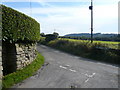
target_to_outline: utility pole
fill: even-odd
[[[91,6],[89,6],[89,8],[91,11],[91,43],[93,43],[93,0],[91,0]]]

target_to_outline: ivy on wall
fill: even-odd
[[[4,5],[2,5],[2,37],[3,41],[17,42],[18,41],[30,41],[35,42],[39,40],[40,38],[40,24],[34,19],[24,14],[13,9],[9,7],[7,7]]]

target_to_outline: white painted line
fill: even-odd
[[[89,77],[88,79],[84,82],[88,82],[89,81]]]
[[[84,74],[88,77],[91,78],[97,73],[93,73],[92,75]]]
[[[68,69],[72,72],[78,72],[76,70],[70,69]],[[65,69],[66,69],[68,68],[60,65],[59,67]]]
[[[89,75],[89,77],[93,77],[96,73],[91,74],[93,75]]]
[[[89,78],[86,80],[85,79],[85,83],[89,81],[89,79],[93,77],[96,73],[91,74],[93,75],[84,74]]]
[[[95,74],[97,73],[93,73],[93,77]]]
[[[60,66],[60,68],[67,69],[66,67]]]
[[[76,70],[68,69],[73,72],[78,72]]]
[[[71,65],[66,65],[68,67]]]

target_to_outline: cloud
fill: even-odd
[[[90,5],[83,5],[77,6],[79,5],[72,7],[74,6],[69,7],[71,6],[66,7],[64,6],[56,6],[49,4],[51,3],[43,2],[42,1],[38,3],[43,6],[42,7],[34,8],[33,6],[31,10],[29,9],[31,8],[15,8],[18,10],[25,13],[25,14],[30,15],[37,20],[41,25],[41,32],[48,33],[52,33],[56,28],[56,30],[60,35],[64,35],[70,33],[90,32],[90,11],[88,7]],[[114,3],[118,1],[109,0],[109,2],[108,4],[108,0],[98,0],[98,3],[97,0],[94,0],[94,32],[117,32],[117,25],[118,19],[117,21],[118,13],[118,9],[117,4]],[[106,1],[107,4],[98,4],[104,2]],[[91,1],[89,0],[78,0],[81,1]],[[111,3],[110,2],[114,2],[113,4]],[[32,11],[32,15],[31,15],[31,11]],[[33,0],[35,1],[37,0]]]
[[[56,28],[56,31],[62,35],[69,33],[75,33],[86,32],[90,32],[90,12],[88,8],[88,6],[81,6],[77,7],[56,7],[38,8],[34,8],[32,9],[33,17],[41,23],[41,32],[50,33],[52,33]],[[117,17],[118,13],[117,6],[115,5],[99,5],[94,7],[94,32],[113,32],[117,32]],[[43,14],[47,15],[46,17],[42,17],[39,15]],[[25,12],[28,10],[29,11],[27,8]],[[114,28],[114,31],[113,30]]]
[[[97,15],[94,17],[101,18],[114,18],[118,17],[118,6],[116,5],[102,5],[100,6],[95,6],[94,9],[94,13]]]
[[[69,17],[69,15],[80,16],[85,16],[82,18],[87,18],[85,17],[89,15],[88,11],[89,13],[88,5],[82,5],[74,7],[70,6],[72,7],[57,7],[56,5],[56,7],[47,3],[42,3],[44,2],[38,4],[42,4],[44,6],[48,5],[47,6],[49,7],[43,7],[33,8],[35,7],[29,8],[20,8],[19,10],[28,14],[32,9],[32,13],[35,14],[45,14],[53,16],[61,16],[65,15],[64,16],[68,15]],[[105,18],[113,17],[117,17],[118,13],[118,6],[115,4],[110,5],[112,4],[108,5],[95,5],[94,8],[94,14],[95,14],[94,16],[98,18],[104,17]]]

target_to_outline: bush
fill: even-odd
[[[53,34],[48,34],[44,37],[47,37],[45,38],[46,42],[47,42],[57,39],[57,35]]]
[[[17,42],[18,41],[30,41],[35,42],[39,40],[40,38],[40,24],[34,19],[26,15],[11,8],[7,7],[3,5],[2,6],[2,39],[5,41]]]
[[[39,41],[40,44],[46,44],[45,37],[41,37]]]

